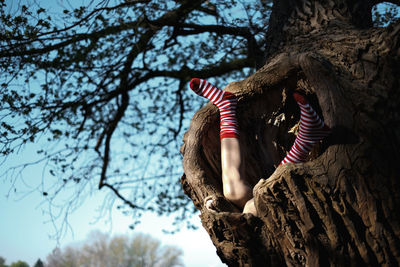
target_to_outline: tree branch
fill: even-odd
[[[254,67],[254,63],[253,59],[249,58],[242,58],[240,59],[234,59],[229,62],[222,62],[218,65],[209,66],[205,67],[201,70],[191,69],[185,66],[179,71],[156,70],[152,71],[154,77],[159,77],[161,76],[181,79],[182,78],[187,81],[189,81],[191,77],[195,76],[201,78],[206,78],[218,76],[229,73],[229,72],[242,69],[246,67]]]
[[[195,69],[191,69],[185,66],[182,67],[181,70],[150,70],[145,74],[141,76],[133,74],[134,78],[129,81],[127,89],[128,91],[132,90],[137,86],[142,83],[146,82],[153,78],[162,77],[166,77],[178,79],[187,82],[194,76],[202,78],[216,77],[217,76],[226,74],[233,71],[242,69],[245,67],[254,67],[252,59],[246,58],[241,59],[235,59],[229,62],[223,62],[219,65],[207,66],[199,70]],[[108,102],[119,95],[124,91],[120,88],[116,89],[107,93],[106,98],[100,99],[87,104],[89,106],[93,106],[99,103]],[[145,70],[140,71],[144,72]]]
[[[44,54],[80,41],[92,39],[98,39],[102,37],[106,36],[110,34],[115,34],[125,30],[141,27],[149,29],[154,32],[158,30],[163,26],[167,26],[171,24],[177,23],[183,16],[189,13],[199,5],[202,1],[185,1],[180,7],[174,10],[169,11],[159,18],[153,21],[149,21],[148,19],[139,18],[138,20],[131,22],[126,22],[119,25],[109,27],[96,32],[88,33],[74,34],[73,36],[69,36],[70,39],[56,44],[51,45],[41,48],[37,48],[26,50],[19,51],[7,50],[0,52],[0,57],[10,57],[26,55]],[[63,39],[68,38],[68,37],[59,37]],[[39,41],[41,40],[33,40],[32,42]],[[13,44],[15,46],[19,44]],[[154,28],[157,24],[158,26]]]
[[[104,151],[103,162],[100,180],[99,185],[99,189],[100,189],[104,186],[104,182],[106,179],[106,174],[107,170],[110,160],[110,145],[112,136],[118,124],[124,115],[125,112],[129,104],[129,96],[127,92],[122,93],[122,102],[120,106],[119,106],[114,118],[111,123],[109,123],[107,128],[104,133],[106,137]],[[98,142],[97,146],[102,143]]]
[[[242,36],[247,38],[251,36],[253,37],[253,33],[249,31],[249,28],[243,27],[234,27],[219,25],[204,25],[192,24],[185,23],[178,25],[181,27],[178,31],[182,35],[196,34],[206,32],[213,32],[221,34],[228,34],[238,36]],[[186,30],[181,28],[190,28],[192,30]]]
[[[180,79],[178,89],[176,93],[177,95],[177,101],[176,101],[179,106],[179,115],[180,115],[179,119],[179,123],[178,127],[174,132],[174,139],[176,139],[178,135],[182,128],[184,115],[185,111],[184,105],[182,92],[187,81],[183,79]]]
[[[131,208],[134,209],[143,209],[143,208],[138,206],[132,202],[128,200],[123,196],[120,193],[118,189],[111,185],[107,183],[103,183],[102,186],[103,187],[107,187],[112,190],[115,195],[127,205]]]
[[[111,11],[119,8],[132,6],[134,4],[143,3],[147,3],[151,1],[149,0],[131,0],[112,7],[103,7],[92,10],[90,13],[83,18],[67,27],[60,29],[47,32],[37,35],[37,37],[42,37],[43,36],[65,32],[80,25],[84,22],[88,20],[90,17],[99,12],[106,11]],[[25,40],[32,42],[29,38]],[[40,39],[38,38],[37,39],[33,41],[39,41]]]

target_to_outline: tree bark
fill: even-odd
[[[400,76],[400,22],[384,28],[372,28],[371,9],[376,2],[351,0],[300,1],[275,1],[267,39],[269,46],[266,55],[266,64],[253,75],[242,81],[229,84],[225,89],[239,96],[238,113],[246,176],[252,185],[258,217],[240,213],[222,195],[219,132],[219,119],[216,107],[209,103],[194,115],[182,147],[184,174],[181,180],[184,190],[201,212],[201,219],[213,242],[222,261],[231,266],[398,266],[400,262],[400,214],[397,208],[400,204],[399,167],[400,133],[399,94]],[[291,96],[294,91],[301,91],[306,94],[312,105],[332,130],[332,134],[313,150],[306,163],[277,166],[293,143],[300,112]],[[207,196],[213,196],[217,212],[206,210],[203,202]]]

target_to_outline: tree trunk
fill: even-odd
[[[200,211],[203,225],[208,232],[222,261],[231,266],[398,266],[400,262],[400,227],[399,223],[400,189],[399,183],[400,163],[400,95],[399,91],[400,79],[400,22],[384,28],[372,28],[371,11],[373,1],[340,0],[300,1],[275,1],[269,29],[266,64],[253,75],[242,81],[229,84],[225,89],[238,95],[239,101],[237,110],[246,176],[253,185],[256,208],[259,215],[241,214],[222,196],[219,132],[219,119],[216,107],[209,103],[195,114],[182,146],[184,173],[181,181],[185,191]],[[307,163],[277,166],[293,143],[299,116],[298,107],[291,96],[295,90],[304,92],[319,114],[332,129],[332,134],[313,150]],[[203,203],[206,196],[213,196],[217,212],[206,210]]]

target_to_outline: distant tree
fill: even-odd
[[[6,259],[0,256],[0,267],[7,267],[7,265],[5,265]]]
[[[29,267],[29,266],[26,262],[22,261],[18,260],[20,261],[15,262],[10,265],[10,267]]]
[[[61,267],[68,266],[68,264],[65,259],[67,257],[59,248],[55,248],[47,257],[47,262],[46,266],[50,267]]]
[[[161,246],[160,242],[146,235],[136,235],[132,237],[122,236],[118,236],[111,238],[106,234],[98,232],[92,232],[86,242],[81,246],[74,247],[70,246],[65,248],[64,250],[56,249],[48,255],[46,267],[79,267],[83,266],[112,267],[166,267],[183,266],[181,259],[182,251],[174,247],[166,246]]]
[[[33,267],[44,267],[44,265],[40,258],[36,261],[36,262]]]

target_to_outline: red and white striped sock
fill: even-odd
[[[190,88],[197,94],[208,99],[218,107],[220,114],[220,139],[229,137],[234,138],[239,138],[238,124],[236,118],[236,111],[237,99],[235,95],[229,92],[224,91],[214,86],[205,80],[195,78],[190,81]]]
[[[301,110],[299,131],[294,143],[291,149],[287,155],[280,164],[305,162],[307,157],[309,153],[312,149],[314,145],[325,137],[330,134],[330,128],[326,125],[324,123],[309,104],[306,98],[298,93],[294,93],[293,96],[298,104]]]

